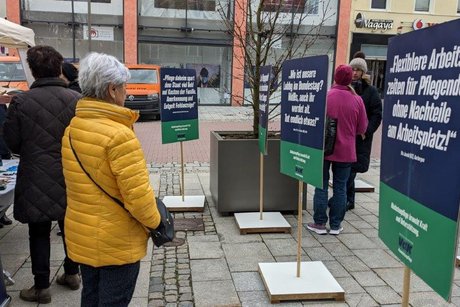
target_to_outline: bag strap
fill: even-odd
[[[88,177],[92,180],[94,184],[110,198],[116,203],[120,206],[127,211],[122,202],[118,199],[112,196],[101,187],[91,176],[86,170],[83,166],[76,153],[72,145],[72,140],[70,134],[70,128],[69,130],[69,140],[70,146],[75,157],[81,168]]]

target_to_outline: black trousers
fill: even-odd
[[[82,264],[81,267],[81,272],[83,287],[81,297],[81,307],[88,307],[108,306],[113,307],[127,307],[132,299],[140,268],[140,262],[138,262],[131,264],[108,266],[100,267],[97,268]]]
[[[355,172],[351,172],[349,178],[347,182],[347,203],[355,204],[355,184],[354,182],[357,175],[357,173]]]
[[[50,285],[50,247],[51,249],[50,240],[50,236],[52,223],[50,220],[49,222],[29,223],[29,242],[32,266],[32,272],[34,276],[34,284],[36,289],[47,289]],[[62,238],[65,252],[64,269],[65,273],[71,275],[79,273],[79,265],[68,258],[65,242],[64,229],[64,221],[57,221],[62,234]]]

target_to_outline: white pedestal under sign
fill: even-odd
[[[329,299],[339,301],[344,301],[344,290],[338,283],[321,261],[313,261],[309,262],[301,262],[301,273],[300,277],[296,277],[297,262],[263,263],[259,263],[259,271],[261,275],[270,299],[270,303],[278,303],[287,300],[318,300]]]
[[[261,233],[290,233],[291,229],[290,225],[283,216],[280,212],[263,212],[261,220],[261,212],[248,212],[246,213],[236,213],[234,214],[236,222],[240,230],[240,234]]]
[[[205,195],[195,195],[193,196],[184,196],[184,200],[181,196],[166,196],[163,198],[163,202],[170,212],[184,212],[189,211],[200,212],[204,210],[205,199]]]

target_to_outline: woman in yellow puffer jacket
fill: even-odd
[[[156,228],[160,222],[160,216],[157,209],[154,194],[149,182],[149,176],[141,146],[133,130],[133,124],[138,118],[138,114],[123,107],[126,94],[126,83],[130,76],[125,66],[113,57],[105,54],[91,53],[81,61],[79,76],[83,97],[77,104],[75,116],[66,130],[62,142],[62,157],[67,196],[67,207],[65,219],[65,230],[68,255],[74,261],[80,263],[83,285],[81,306],[128,306],[133,294],[140,266],[140,261],[146,254],[148,235],[146,228]],[[100,189],[124,203],[124,209]]]

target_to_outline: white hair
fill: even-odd
[[[93,53],[95,52],[89,54],[81,60],[80,64],[78,77],[83,96],[96,98],[104,100],[107,96],[107,89],[110,84],[121,85],[125,83],[129,80],[130,76],[129,70],[113,56],[101,53]]]

